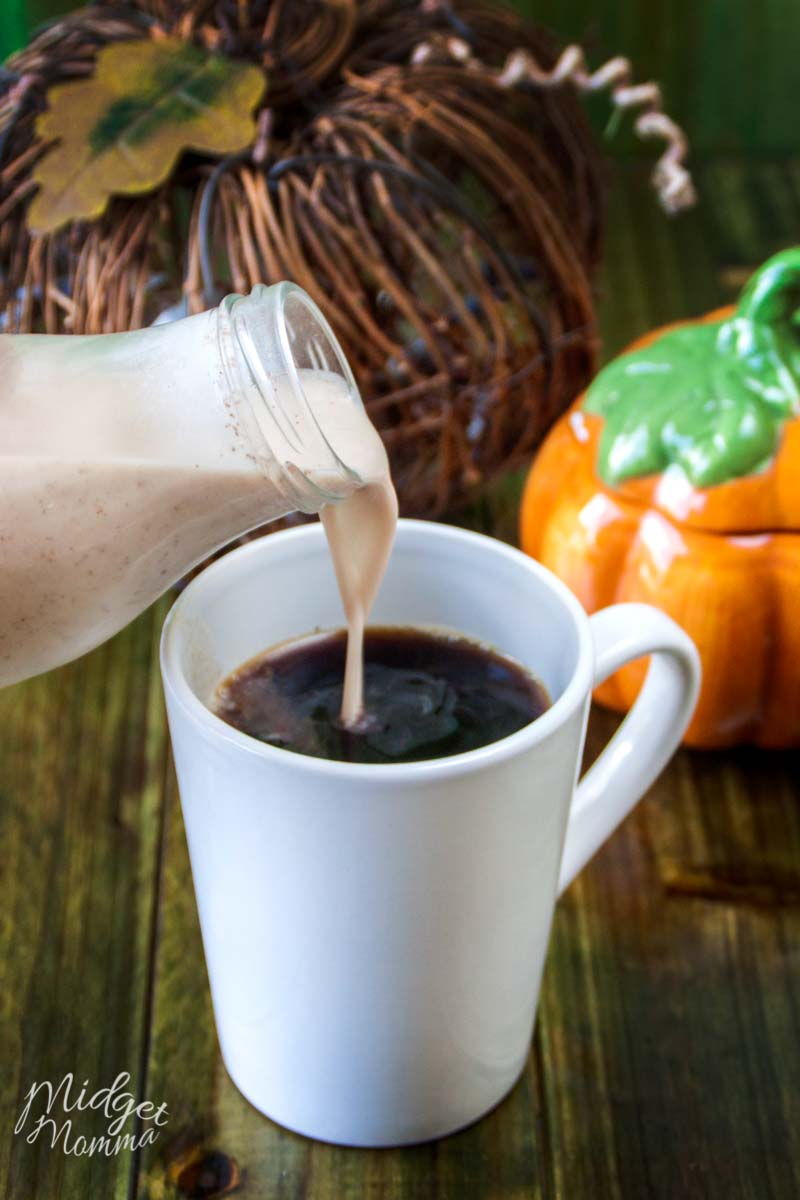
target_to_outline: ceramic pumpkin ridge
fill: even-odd
[[[607,367],[551,431],[529,473],[520,511],[521,546],[565,580],[590,612],[619,601],[652,602],[677,620],[697,643],[705,676],[698,706],[685,740],[690,745],[716,747],[747,741],[774,747],[800,744],[800,425],[796,383],[800,373],[800,330],[794,318],[800,304],[800,250],[792,250],[769,261],[750,281],[738,305],[656,330],[637,341]],[[722,362],[700,372],[719,389],[730,367],[731,347],[771,358],[768,371],[759,377],[752,353],[745,359],[733,403],[724,407],[728,419],[735,408],[747,418],[753,406],[773,406],[746,430],[748,446],[715,456],[719,482],[696,484],[677,457],[692,414],[663,434],[649,411],[644,414],[652,428],[633,450],[644,464],[661,454],[658,468],[645,475],[625,474],[626,455],[608,444],[615,433],[635,438],[638,404],[647,406],[660,379],[656,370],[615,422],[608,417],[614,405],[595,390],[602,381],[618,393],[625,369],[645,364],[636,384],[648,376],[647,364],[663,364],[665,347],[686,349],[688,332],[699,332],[708,357],[722,340]],[[598,689],[597,700],[623,712],[634,700],[644,675],[645,663],[624,668]],[[659,405],[668,420],[678,401]],[[725,390],[717,390],[717,408],[726,400]],[[684,383],[684,403],[693,382]]]

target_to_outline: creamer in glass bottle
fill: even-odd
[[[388,477],[384,447],[364,413],[352,373],[327,322],[309,297],[292,283],[256,287],[249,296],[229,296],[217,309],[133,333],[89,336],[7,335],[0,337],[0,687],[73,659],[118,631],[202,558],[245,532],[297,509],[310,514],[354,495],[364,485]]]

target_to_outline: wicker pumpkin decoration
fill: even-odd
[[[141,327],[164,312],[198,312],[229,292],[290,277],[308,289],[329,317],[355,370],[369,413],[386,440],[404,513],[430,515],[459,504],[493,475],[527,456],[593,369],[597,339],[590,278],[598,256],[601,191],[598,153],[569,79],[595,87],[577,57],[558,58],[549,36],[484,0],[336,0],[103,0],[48,27],[7,64],[0,86],[0,305],[6,331],[105,332]],[[27,220],[38,163],[49,150],[37,123],[52,85],[91,77],[99,54],[112,43],[180,38],[208,52],[259,65],[268,83],[256,115],[257,136],[245,151],[217,160],[185,152],[165,184],[148,195],[113,199],[101,216],[37,234]],[[640,131],[671,136],[653,92]],[[618,61],[614,62],[620,97],[633,95]]]
[[[722,747],[746,740],[769,748],[800,745],[800,333],[800,250],[791,250],[769,261],[752,279],[736,307],[650,333],[612,363],[551,431],[529,473],[521,508],[522,547],[562,577],[590,612],[621,600],[654,603],[679,621],[697,644],[704,668],[699,703],[685,739],[691,746]],[[597,699],[616,710],[627,710],[642,684],[644,663],[624,667],[598,689]]]

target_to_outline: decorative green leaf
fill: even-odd
[[[645,348],[619,357],[601,371],[587,393],[585,409],[606,418],[600,442],[598,472],[612,486],[630,478],[661,472],[671,466],[681,469],[695,487],[709,487],[758,470],[768,463],[776,451],[785,420],[800,413],[800,330],[796,319],[800,303],[800,248],[774,256],[755,274],[743,292],[734,315],[724,322],[687,324],[661,336]]]
[[[58,139],[58,144],[41,158],[32,175],[40,186],[28,213],[29,226],[38,232],[51,232],[70,220],[94,218],[102,214],[111,194],[136,194],[152,190],[167,177],[179,155],[187,148],[215,156],[241,152],[256,136],[252,113],[266,86],[265,74],[257,67],[208,53],[179,39],[124,41],[106,46],[97,57],[94,75],[86,80],[54,86],[48,92],[49,109],[37,119],[37,135],[45,140]]]

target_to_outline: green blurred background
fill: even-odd
[[[800,0],[602,0],[515,0],[516,6],[533,19],[552,28],[563,39],[580,39],[593,65],[621,52],[633,60],[638,81],[656,77],[663,85],[667,111],[687,129],[695,156],[741,155],[777,158],[798,153],[798,66],[795,56],[800,50]],[[44,21],[75,6],[68,0],[0,0],[0,59],[22,45],[32,30]],[[624,134],[614,144],[619,153],[642,153],[634,139]],[[609,110],[596,104],[596,119],[601,125]]]

